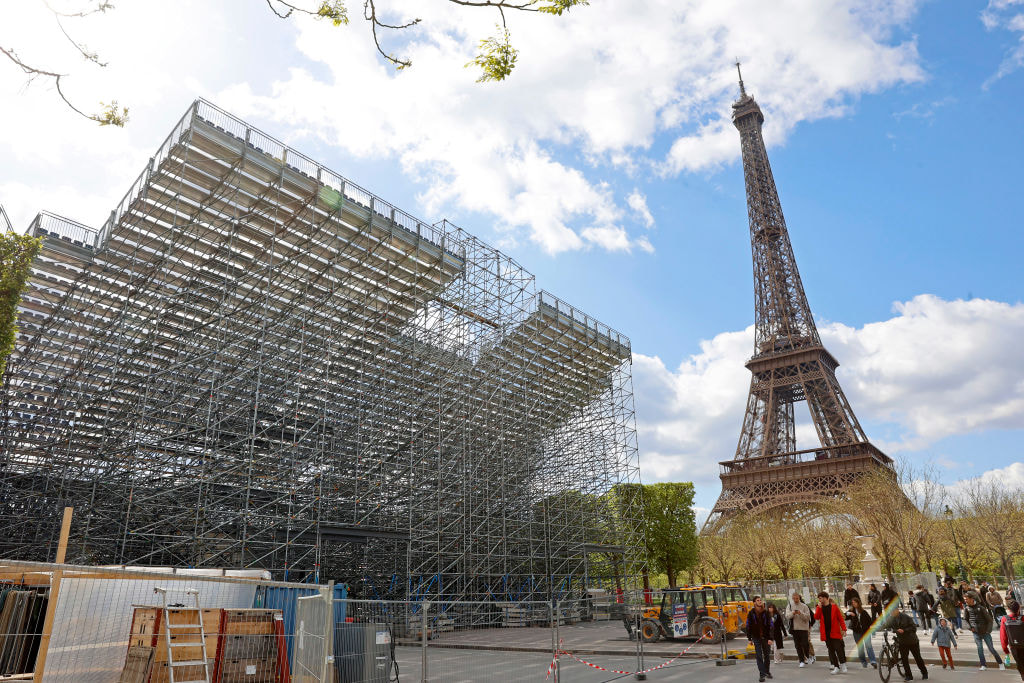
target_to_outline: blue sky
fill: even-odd
[[[716,462],[733,455],[749,376],[742,364],[751,351],[752,281],[738,136],[727,120],[735,89],[732,56],[742,59],[747,87],[764,108],[769,152],[803,280],[825,342],[842,363],[839,377],[870,437],[896,456],[933,465],[946,483],[984,474],[1024,486],[1024,374],[1020,189],[1024,168],[1024,2],[933,2],[868,0],[851,4],[821,0],[616,3],[598,0],[561,18],[510,16],[521,62],[508,83],[478,85],[466,64],[477,40],[493,31],[494,15],[411,0],[390,2],[391,17],[423,16],[417,32],[388,38],[388,48],[413,58],[414,68],[398,75],[377,58],[361,20],[339,30],[311,20],[279,21],[258,3],[183,1],[170,16],[139,0],[127,0],[107,15],[74,23],[72,32],[111,64],[105,70],[84,65],[54,33],[51,16],[28,4],[12,10],[18,35],[3,37],[24,56],[72,73],[67,89],[78,103],[115,97],[131,107],[132,121],[126,130],[100,129],[56,104],[53,89],[0,64],[0,201],[22,226],[41,208],[99,225],[194,96],[203,96],[252,121],[385,198],[430,221],[445,217],[506,251],[537,276],[539,284],[631,337],[644,480],[695,478],[700,506],[710,507],[718,493]]]

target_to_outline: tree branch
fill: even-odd
[[[59,96],[71,110],[88,119],[104,125],[114,125],[122,128],[128,119],[128,110],[124,108],[121,112],[117,112],[117,102],[113,101],[110,105],[103,104],[104,108],[103,113],[91,115],[84,112],[72,103],[63,92],[61,85],[61,80],[65,75],[31,66],[19,58],[14,50],[0,47],[0,51],[27,74],[30,80],[40,76],[52,78]]]

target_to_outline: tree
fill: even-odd
[[[855,482],[846,488],[844,495],[829,502],[827,508],[830,513],[846,519],[854,535],[875,535],[875,548],[882,565],[884,573],[890,576],[894,574],[899,546],[898,542],[900,518],[910,506],[893,473],[879,468],[863,475]]]
[[[694,566],[697,561],[697,539],[695,517],[693,509],[694,486],[691,482],[677,483],[659,483],[647,485],[631,484],[615,486],[615,491],[621,505],[632,505],[634,509],[639,510],[644,534],[644,554],[649,567],[655,571],[665,573],[670,587],[676,587],[678,573]]]
[[[910,505],[897,506],[888,511],[887,520],[895,541],[904,559],[914,573],[919,573],[923,570],[926,547],[931,542],[935,526],[932,521],[943,509],[945,497],[945,489],[938,481],[934,468],[928,466],[915,467],[904,461],[897,467],[897,482]]]
[[[849,577],[860,573],[862,560],[865,554],[862,545],[854,539],[859,534],[855,533],[846,519],[841,517],[831,517],[824,521],[823,530],[829,540],[828,547],[828,553],[832,561],[831,569],[837,573]]]
[[[830,563],[830,548],[832,544],[832,538],[824,527],[821,519],[801,525],[799,529],[797,542],[799,547],[801,566],[805,575],[811,577],[823,577],[827,574],[826,569]]]
[[[1000,482],[978,478],[967,482],[956,505],[962,517],[973,527],[971,535],[977,538],[980,545],[994,555],[1003,576],[1014,577],[1014,558],[1024,554],[1024,491],[1017,489],[1007,489]]]
[[[765,547],[768,557],[782,579],[789,581],[800,559],[799,538],[799,525],[788,515],[773,517],[773,528],[768,542]]]
[[[519,53],[512,45],[506,12],[529,12],[560,16],[574,7],[588,5],[590,0],[443,0],[462,7],[497,10],[500,20],[496,35],[480,40],[478,55],[466,65],[480,68],[479,82],[504,80],[513,72]],[[103,125],[124,126],[128,120],[128,108],[119,106],[117,100],[101,104],[100,112],[93,114],[87,113],[69,99],[62,89],[62,80],[70,75],[27,61],[12,47],[0,46],[0,52],[17,68],[27,75],[29,82],[38,79],[50,80],[64,104],[77,114]],[[336,27],[346,26],[351,22],[347,0],[265,0],[267,7],[278,18],[285,20],[297,15],[305,15],[329,22]],[[380,32],[408,29],[421,23],[419,18],[391,24],[382,20],[378,0],[363,0],[363,18],[369,26],[376,48],[382,57],[399,70],[413,66],[411,60],[387,52],[382,45]],[[82,0],[81,10],[76,12],[61,12],[49,7],[64,38],[74,47],[84,60],[95,66],[106,67],[99,55],[74,38],[65,26],[65,22],[114,10],[111,0]]]
[[[8,231],[0,235],[0,378],[2,378],[8,357],[13,350],[17,331],[16,324],[17,308],[31,272],[31,264],[41,248],[41,239],[15,233]]]
[[[770,546],[777,544],[778,540],[775,536],[775,525],[772,519],[764,516],[747,513],[737,516],[731,523],[731,532],[734,536],[736,547],[739,551],[739,562],[746,577],[761,584],[761,592],[764,593],[764,584],[768,577],[772,562],[772,552],[769,550]]]
[[[707,567],[715,581],[729,582],[736,577],[741,564],[742,549],[739,545],[740,541],[739,536],[732,524],[719,526],[714,533],[708,533],[700,536],[698,549],[700,564]]]

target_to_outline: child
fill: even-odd
[[[933,644],[937,644],[943,669],[947,668],[947,662],[951,670],[955,670],[951,653],[950,646],[956,649],[957,643],[955,635],[947,619],[944,617],[939,619],[939,625],[932,634],[931,641]]]

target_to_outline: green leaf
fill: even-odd
[[[589,0],[554,0],[553,4],[543,5],[536,9],[540,12],[560,16],[565,12],[576,6],[584,6],[589,5]]]
[[[347,12],[347,8],[342,0],[322,0],[321,4],[316,13],[318,18],[328,19],[331,20],[334,26],[340,26],[349,23],[349,18]]]
[[[101,102],[102,109],[100,113],[88,117],[97,122],[102,126],[113,125],[113,126],[122,127],[128,122],[129,117],[127,108],[122,108],[118,112],[118,104],[116,100],[112,100],[109,104]]]
[[[0,234],[0,377],[2,377],[8,357],[14,347],[17,330],[16,324],[17,308],[31,272],[31,265],[42,246],[42,239],[8,232]]]
[[[466,67],[477,66],[482,70],[482,74],[476,82],[501,81],[510,75],[515,66],[519,51],[510,45],[510,32],[498,25],[499,35],[480,41],[480,52],[473,61],[467,63]]]

